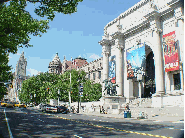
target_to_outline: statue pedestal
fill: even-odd
[[[120,106],[124,103],[126,102],[126,98],[121,96],[105,96],[104,98],[103,96],[104,106],[103,104],[105,111],[109,114],[119,114],[125,109],[121,109]]]

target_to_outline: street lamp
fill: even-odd
[[[141,90],[141,86],[142,78],[142,74],[140,70],[137,72],[137,79],[139,87],[138,86],[139,90],[140,104],[141,107],[141,95],[142,97]],[[140,111],[139,118],[142,118],[140,119],[145,118],[144,115],[144,113]]]
[[[142,76],[141,71],[138,71],[137,74],[137,78],[139,89],[139,96],[141,99],[141,88]]]
[[[58,106],[59,104],[59,99],[60,89],[58,89]]]
[[[35,100],[35,106],[36,104],[36,94],[34,94]]]

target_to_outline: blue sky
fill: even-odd
[[[31,36],[30,44],[34,47],[26,48],[19,48],[17,54],[10,54],[9,59],[9,65],[12,65],[13,69],[12,71],[14,72],[18,60],[23,50],[27,59],[27,69],[26,74],[31,76],[37,74],[37,72],[44,72],[48,71],[48,67],[49,63],[54,57],[57,51],[59,56],[62,62],[65,55],[67,60],[71,60],[71,57],[75,58],[79,56],[86,58],[88,62],[90,62],[102,56],[101,54],[102,50],[102,46],[97,43],[101,40],[104,33],[104,28],[109,22],[113,20],[117,17],[122,13],[141,0],[85,0],[79,4],[77,8],[78,12],[70,15],[66,15],[58,13],[53,21],[49,23],[50,28],[47,33],[43,34],[42,37]],[[28,4],[27,9],[31,14],[34,18],[41,19],[34,14],[34,9],[37,5],[32,4]]]

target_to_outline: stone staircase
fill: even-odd
[[[141,99],[137,98],[139,99],[135,99],[131,101],[130,100],[129,107],[131,112],[131,116],[135,118],[139,117],[139,115],[142,111],[143,112],[145,117],[147,118],[151,118],[155,119],[155,117],[161,117],[166,116],[166,117],[170,116],[168,117],[182,116],[180,117],[184,116],[184,108],[180,106],[168,107],[170,106],[164,106],[164,108],[155,108],[151,106],[152,104],[152,99],[150,98],[143,98]],[[125,104],[124,103],[121,107],[123,108],[127,105]],[[120,113],[120,115],[124,115],[124,111]]]
[[[147,117],[149,112],[149,115],[153,109],[151,109],[152,101],[152,99],[150,98],[136,98],[138,99],[134,99],[129,102],[129,106],[132,116],[132,117],[136,117],[137,118],[141,112],[144,112],[144,116],[145,116]],[[122,103],[121,108],[125,108],[126,104],[127,103],[123,104]],[[124,113],[124,111],[119,114],[123,115]]]

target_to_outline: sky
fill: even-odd
[[[40,37],[34,36],[30,36],[31,38],[30,44],[34,46],[29,48],[23,47],[25,48],[20,48],[16,54],[9,54],[9,65],[13,66],[12,72],[15,72],[16,64],[19,59],[22,52],[24,51],[25,58],[27,59],[27,66],[26,75],[37,75],[38,72],[47,72],[49,64],[53,59],[57,51],[59,56],[62,63],[65,55],[67,60],[71,60],[71,56],[73,59],[79,56],[87,59],[87,62],[91,62],[103,56],[101,55],[102,51],[102,46],[98,42],[102,40],[102,36],[104,35],[104,28],[108,23],[116,18],[121,14],[140,1],[141,0],[85,0],[79,3],[77,7],[77,12],[70,15],[66,15],[61,13],[57,13],[54,20],[49,23],[50,29]],[[29,11],[33,18],[40,19],[47,19],[39,17],[34,14],[34,9],[39,5],[30,3],[29,3],[25,10]]]

